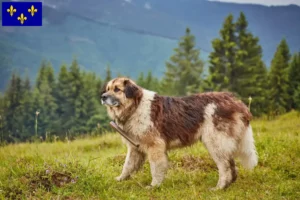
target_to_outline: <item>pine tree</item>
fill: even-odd
[[[288,61],[286,52],[285,40],[282,40],[278,47],[273,59],[272,59],[270,71],[269,76],[269,90],[268,94],[269,100],[269,111],[274,114],[280,114],[286,112],[288,107],[289,100],[290,98],[288,92],[288,88],[289,86],[287,68],[288,70]]]
[[[295,109],[299,111],[300,111],[300,85],[297,85],[299,86],[295,89],[293,97],[294,106],[294,110]]]
[[[266,81],[267,75],[267,70],[263,62],[262,57],[262,49],[259,43],[258,37],[254,37],[248,30],[248,23],[244,14],[242,12],[236,23],[237,40],[236,41],[237,45],[236,50],[236,62],[235,69],[230,70],[232,73],[230,77],[232,86],[230,91],[237,93],[244,102],[247,103],[250,96],[252,99],[251,112],[255,115],[259,115],[266,111],[265,109],[266,105],[266,96],[265,91],[267,87]]]
[[[67,131],[70,127],[68,123],[69,119],[72,114],[72,106],[70,101],[69,98],[71,94],[71,88],[69,82],[69,74],[68,69],[66,65],[62,65],[58,76],[57,90],[56,97],[56,102],[58,106],[57,110],[58,120],[57,124],[59,125],[60,129],[59,128],[59,133],[63,133]]]
[[[22,80],[20,76],[14,72],[12,75],[10,82],[7,89],[5,93],[5,105],[6,103],[4,110],[5,115],[4,118],[6,122],[5,125],[6,125],[4,129],[8,134],[9,132],[9,140],[15,142],[20,140],[22,132],[22,114],[18,111],[20,111],[20,108],[23,97],[23,93]]]
[[[36,88],[35,89],[33,94],[34,98],[34,107],[35,111],[34,112],[38,111],[39,113],[38,118],[39,116],[38,125],[38,131],[41,136],[45,136],[46,133],[50,132],[54,132],[57,127],[55,123],[57,119],[57,114],[56,112],[58,108],[56,100],[55,92],[56,86],[54,72],[52,65],[49,63],[46,64],[42,63],[37,80]]]
[[[22,140],[24,141],[28,139],[30,139],[34,132],[34,115],[35,109],[34,111],[35,104],[34,106],[34,101],[30,80],[28,76],[28,74],[25,78],[25,80],[23,83],[23,96],[19,110],[21,110],[18,112],[22,113],[22,126],[23,124]]]
[[[220,38],[215,39],[212,43],[214,50],[210,55],[210,64],[209,71],[210,73],[205,83],[206,90],[225,91],[229,91],[235,93],[243,102],[248,103],[249,96],[253,99],[251,108],[251,112],[256,116],[265,112],[266,103],[265,92],[267,85],[266,83],[267,71],[262,59],[262,49],[259,43],[259,38],[254,36],[248,29],[248,23],[245,15],[241,12],[237,22],[233,22],[233,16],[229,15],[226,19],[220,32]]]
[[[97,117],[100,111],[100,105],[98,100],[97,87],[97,80],[95,74],[89,73],[83,75],[83,79],[84,87],[82,93],[83,98],[84,96],[83,103],[83,108],[84,110],[83,115],[81,121],[81,128],[80,130],[85,133],[90,132],[96,128],[97,128],[97,124],[101,121],[101,118]]]
[[[195,43],[195,36],[191,34],[189,27],[186,30],[185,36],[181,37],[178,47],[174,49],[175,53],[174,55],[170,57],[170,61],[166,62],[166,71],[162,83],[163,88],[165,89],[164,93],[179,96],[183,96],[189,94],[198,92],[200,88],[201,77],[203,70],[203,66],[204,66],[203,62],[200,58],[200,50],[195,48],[196,44]]]
[[[277,49],[277,52],[281,52],[280,53],[283,57],[283,62],[281,67],[283,68],[283,72],[285,77],[287,77],[284,79],[288,81],[289,77],[288,73],[289,69],[291,56],[290,52],[286,39],[282,39]],[[284,94],[284,100],[286,103],[285,109],[286,111],[290,111],[292,106],[292,97]],[[285,84],[286,84],[286,82],[282,83]],[[287,90],[289,90],[288,88]]]
[[[148,71],[148,73],[146,77],[144,77],[144,73],[142,71],[140,74],[137,79],[137,84],[146,89],[154,91],[159,92],[159,80],[155,77],[153,76],[151,71]]]
[[[47,65],[48,64],[46,60],[43,60],[41,63],[41,65],[38,72],[36,80],[36,88],[40,88],[40,86],[42,82],[43,81],[45,80]]]
[[[42,82],[47,81],[52,90],[53,94],[54,95],[56,88],[55,78],[54,71],[53,67],[51,63],[44,60],[43,60],[40,67],[37,77],[36,82],[36,88],[40,89]]]
[[[292,101],[292,105],[291,107],[295,109],[300,107],[300,104],[296,105],[298,104],[295,102],[299,102],[299,100],[297,100],[299,93],[298,89],[300,85],[300,52],[294,54],[292,60],[290,64],[289,73],[289,87],[290,87],[289,91],[289,95],[293,98]]]
[[[110,65],[107,65],[106,72],[105,82],[104,80],[105,84],[106,83],[110,81],[112,79]]]
[[[69,98],[71,105],[72,109],[71,112],[70,121],[69,121],[71,126],[70,129],[71,131],[75,132],[79,131],[80,127],[80,121],[84,114],[84,111],[82,107],[83,105],[83,98],[84,98],[82,93],[83,89],[83,81],[79,65],[77,61],[78,60],[73,60],[73,61],[70,67],[69,74],[69,82],[71,86],[71,94]]]
[[[145,73],[141,72],[138,77],[136,81],[136,83],[140,86],[144,88],[146,88],[145,82],[144,78],[145,80],[144,75],[144,74]]]
[[[63,65],[60,70],[58,80],[57,87],[56,102],[58,103],[58,107],[57,112],[59,117],[58,117],[60,124],[60,129],[59,134],[62,135],[70,132],[76,135],[80,130],[82,124],[82,120],[84,117],[85,111],[83,106],[84,102],[84,96],[83,91],[84,87],[83,78],[80,69],[79,65],[76,59],[74,59],[69,69]]]
[[[235,71],[236,67],[236,56],[235,52],[237,43],[236,45],[235,27],[233,15],[229,15],[225,20],[223,24],[223,27],[220,31],[220,39],[218,38],[212,41],[212,45],[214,50],[210,55],[210,61],[209,72],[210,74],[208,78],[208,88],[217,91],[225,91],[227,90],[232,91],[234,84],[235,80],[233,79],[238,76]]]

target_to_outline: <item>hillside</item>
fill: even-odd
[[[201,143],[188,148],[175,150],[169,153],[170,167],[165,180],[160,188],[152,190],[144,189],[151,180],[149,165],[147,162],[142,170],[134,175],[132,179],[122,182],[117,182],[113,179],[121,172],[126,153],[126,147],[121,143],[120,136],[115,133],[110,133],[100,137],[92,137],[84,139],[80,139],[70,142],[41,143],[31,144],[27,143],[0,147],[0,198],[23,199],[102,199],[234,199],[295,199],[299,198],[300,176],[300,160],[299,156],[300,152],[299,144],[300,140],[299,124],[300,120],[299,114],[292,112],[270,121],[261,119],[253,121],[254,135],[259,156],[259,165],[252,171],[247,171],[238,165],[239,169],[239,175],[237,181],[224,191],[213,192],[208,189],[216,185],[218,178],[216,166]]]
[[[74,56],[78,58],[81,65],[85,68],[103,75],[106,63],[110,64],[115,75],[119,72],[135,78],[139,72],[152,70],[156,76],[161,76],[165,67],[165,62],[172,54],[178,40],[184,33],[185,28],[189,26],[196,37],[198,47],[202,48],[202,58],[206,60],[211,49],[211,40],[217,36],[225,17],[232,12],[236,17],[241,10],[247,15],[250,30],[259,37],[264,51],[264,59],[268,67],[278,43],[282,38],[286,37],[292,51],[299,50],[300,42],[300,25],[297,21],[300,17],[300,7],[294,5],[288,6],[269,7],[258,5],[211,2],[204,0],[187,0],[175,1],[167,0],[163,1],[157,0],[148,1],[144,0],[107,0],[88,0],[84,2],[77,0],[45,0],[43,5],[44,27],[0,27],[0,45],[1,53],[9,62],[3,67],[13,67],[19,69],[22,74],[27,67],[30,76],[34,77],[42,59],[49,59],[57,69],[64,62],[69,64]]]

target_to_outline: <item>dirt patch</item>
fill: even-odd
[[[216,164],[211,160],[204,158],[197,157],[192,155],[188,155],[184,156],[177,162],[175,166],[181,167],[186,170],[189,171],[193,171],[197,170],[204,171],[209,171],[216,170],[217,168]]]
[[[56,171],[46,170],[45,172],[37,175],[33,177],[29,177],[29,176],[22,177],[20,181],[26,181],[26,179],[31,180],[27,182],[29,182],[29,186],[32,192],[37,190],[37,188],[42,188],[48,191],[50,191],[54,185],[58,187],[62,187],[68,184],[72,184],[77,182],[77,177],[72,177],[72,174],[69,172],[60,172]]]

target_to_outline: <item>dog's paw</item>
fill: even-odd
[[[121,176],[115,177],[115,180],[119,182],[125,180],[125,178],[124,177],[120,175]]]
[[[145,187],[145,189],[150,190],[154,188],[153,186],[149,185]]]
[[[217,187],[213,187],[208,190],[213,191],[218,191],[226,189],[225,188],[224,186],[223,188],[219,186],[215,186]]]
[[[221,189],[218,187],[213,187],[208,189],[211,191],[217,191]]]

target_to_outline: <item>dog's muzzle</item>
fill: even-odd
[[[109,106],[119,106],[120,104],[120,102],[114,97],[105,93],[101,95],[101,103]]]

